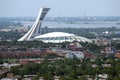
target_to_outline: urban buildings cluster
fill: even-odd
[[[16,41],[8,40],[3,39],[7,36],[2,35],[0,38],[1,42],[0,43],[0,76],[1,80],[31,80],[35,78],[40,79],[38,80],[43,80],[47,78],[46,80],[51,79],[57,80],[61,79],[62,80],[68,78],[68,79],[73,78],[71,80],[75,79],[79,79],[83,78],[83,80],[96,80],[100,79],[101,80],[105,80],[109,79],[111,80],[114,78],[119,78],[115,80],[119,80],[120,71],[118,70],[120,65],[116,63],[119,63],[120,55],[120,29],[113,26],[110,28],[90,29],[92,28],[86,29],[81,28],[81,32],[80,34],[80,32],[78,28],[65,28],[68,32],[64,32],[65,30],[63,27],[63,32],[58,31],[61,29],[57,28],[52,30],[57,30],[54,32],[50,32],[49,31],[53,29],[50,29],[46,26],[42,31],[41,27],[43,19],[50,9],[51,8],[41,8],[38,16],[33,26],[29,29],[29,26],[19,27],[8,26],[10,27],[8,28],[0,29],[0,33],[5,32],[9,34],[10,34],[10,32],[13,34],[21,32],[26,32],[28,33],[23,33],[21,34],[21,38],[16,38],[17,36],[11,39],[15,40]],[[61,22],[57,23],[65,22],[67,24],[80,24],[89,25],[89,22],[94,21],[91,23],[97,23],[97,18],[90,18],[85,21],[89,21],[87,22],[73,22],[74,20],[76,21],[73,17],[72,21],[70,21],[66,18],[62,19],[60,18]],[[56,21],[58,20],[56,19],[50,19],[50,18],[47,20]],[[82,33],[87,36],[83,37],[81,36],[81,33]],[[76,34],[68,33],[69,32],[78,33],[76,36]],[[86,37],[90,37],[90,34],[92,39],[84,38]],[[45,33],[45,28],[49,32],[47,33]],[[117,26],[119,26],[119,23],[116,23]],[[18,23],[16,23],[20,26],[22,25]],[[105,19],[103,20],[105,21],[109,18]],[[73,29],[77,30],[73,32]],[[102,20],[104,19],[100,19],[100,21]],[[110,20],[111,22],[111,17]],[[94,31],[97,30],[96,32]],[[35,42],[37,43],[32,43]],[[40,45],[38,44],[41,43]],[[114,71],[111,70],[113,69]]]

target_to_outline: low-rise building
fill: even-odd
[[[117,51],[115,55],[116,58],[120,58],[120,51]]]
[[[7,68],[9,68],[13,66],[19,66],[21,64],[16,64],[12,63],[14,64],[4,63],[1,65],[0,66]]]
[[[93,69],[94,68],[98,66],[99,65],[93,64],[92,65]]]
[[[83,51],[84,55],[84,56],[86,59],[90,59],[94,58],[94,56],[91,51]]]
[[[67,53],[66,54],[66,58],[73,59],[74,58],[83,59],[84,57],[84,53],[83,53],[79,51],[71,51]]]
[[[110,54],[114,54],[116,49],[113,47],[107,47],[103,49],[102,48],[101,53]]]
[[[66,58],[73,59],[74,57],[75,56],[71,53],[67,53],[66,56]]]
[[[111,67],[113,65],[109,64],[102,64],[103,67]]]
[[[19,80],[16,78],[3,78],[0,80]]]
[[[102,45],[106,45],[110,44],[110,41],[108,39],[104,38],[96,38],[94,42],[95,42],[95,44],[99,46]]]
[[[44,61],[43,59],[20,59],[20,64],[23,64],[21,65],[34,62],[36,63],[40,63]]]
[[[12,31],[12,29],[0,29],[0,32],[7,32]]]
[[[107,80],[108,76],[108,74],[99,74],[98,76],[100,80]]]

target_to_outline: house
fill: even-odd
[[[98,66],[99,65],[93,64],[92,65],[93,69],[94,68]]]
[[[31,79],[37,76],[38,75],[24,75],[24,76],[23,80],[33,80]]]
[[[120,51],[118,51],[115,55],[116,58],[120,58]]]
[[[101,38],[97,37],[95,40],[95,44],[99,46],[102,45],[106,45],[110,44],[110,41],[109,40],[105,38]]]
[[[20,64],[23,64],[21,65],[34,62],[36,63],[40,63],[44,61],[43,59],[21,59],[20,62]]]
[[[111,64],[102,64],[103,67],[111,67]]]
[[[115,51],[116,49],[112,47],[107,47],[103,49],[102,48],[101,53],[109,54],[111,54],[115,53]]]
[[[97,76],[101,79],[99,80],[106,80],[108,78],[108,74],[100,74]]]

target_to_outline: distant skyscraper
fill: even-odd
[[[40,10],[37,18],[34,24],[28,32],[22,37],[17,41],[29,41],[33,39],[31,38],[35,38],[34,37],[41,34],[41,25],[44,18],[50,9],[51,8],[40,8]]]

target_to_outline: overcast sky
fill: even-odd
[[[47,16],[51,17],[55,17],[57,16],[62,17],[66,16],[67,17],[79,17],[84,15],[84,12],[86,12],[86,16],[120,16],[120,0],[0,0],[0,17],[36,17],[38,15],[39,9],[39,8],[43,6],[46,7],[50,7],[51,9]]]

